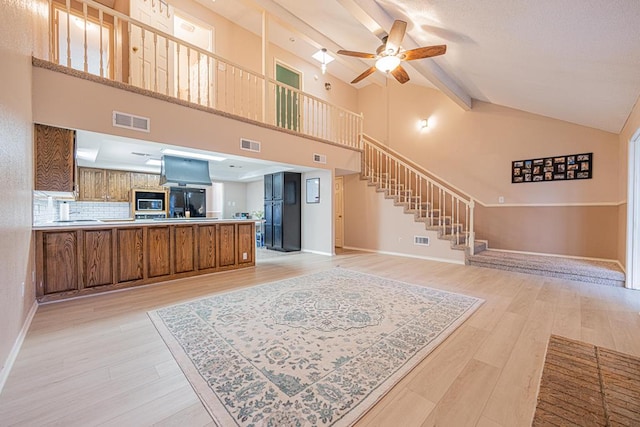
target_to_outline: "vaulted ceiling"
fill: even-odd
[[[259,35],[262,27],[261,10],[267,11],[271,21],[268,36],[272,42],[307,59],[322,46],[333,55],[340,49],[373,52],[396,18],[409,22],[402,48],[407,49],[428,45],[447,44],[447,53],[442,56],[405,63],[412,83],[432,87],[442,91],[463,108],[471,108],[472,98],[616,133],[620,132],[640,93],[640,0],[446,0],[198,0],[204,5]],[[329,72],[348,83],[372,64],[372,60],[340,57],[329,66]],[[384,84],[384,76],[378,72],[357,85]]]

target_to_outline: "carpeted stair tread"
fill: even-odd
[[[625,275],[616,262],[535,255],[523,254],[486,250],[467,257],[467,264],[483,267],[496,268],[511,271],[533,274],[612,286],[624,286]]]

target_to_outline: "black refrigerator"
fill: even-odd
[[[193,188],[171,187],[169,195],[169,217],[174,218],[178,218],[187,217],[186,212],[189,212],[192,218],[206,216],[206,190],[204,189]]]

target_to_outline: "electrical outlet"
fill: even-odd
[[[499,196],[498,199],[498,203],[502,204],[506,201],[505,200],[504,196]]]
[[[248,258],[248,254],[245,252],[243,252],[243,260],[247,260]]]
[[[25,295],[25,282],[22,282],[21,285],[21,296],[24,297]]]

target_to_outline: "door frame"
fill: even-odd
[[[339,200],[341,201],[341,206],[339,206],[339,213],[342,217],[342,221],[340,222],[341,228],[336,227],[336,219],[334,216],[334,229],[335,227],[334,236],[334,247],[344,247],[344,181],[343,176],[335,176],[334,181],[334,204]],[[342,237],[342,244],[339,246],[337,246],[335,236],[339,233]],[[338,183],[340,183],[340,192],[342,193],[340,198],[337,198],[335,195]],[[336,214],[336,210],[334,206],[334,215]]]
[[[277,67],[280,66],[298,75],[299,79],[299,86],[298,90],[303,93],[304,89],[303,85],[304,81],[304,75],[302,71],[277,58],[274,58],[273,74],[273,78],[276,82],[281,83],[277,78]],[[296,131],[300,131],[302,126],[301,125],[303,121],[303,110],[301,107],[299,100],[298,101],[297,120],[295,128],[290,129]],[[277,126],[279,110],[278,100],[277,95],[274,100],[275,106],[275,121]]]
[[[626,241],[626,287],[633,289],[640,289],[640,127],[630,139],[628,147],[628,170],[627,193],[627,218],[626,222],[627,226]]]

